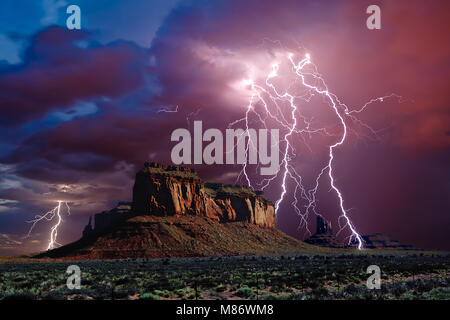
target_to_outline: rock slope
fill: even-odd
[[[221,223],[214,219],[189,215],[160,217],[148,215],[141,215],[118,220],[108,228],[97,234],[93,234],[68,245],[47,252],[37,257],[61,258],[67,260],[106,259],[144,258],[183,257],[230,256],[239,255],[257,255],[286,254],[317,250],[312,247],[289,236],[274,228],[263,227],[243,221]]]

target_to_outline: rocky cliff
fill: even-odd
[[[254,191],[249,187],[237,185],[229,185],[218,183],[206,183],[199,178],[194,170],[179,166],[166,166],[156,163],[145,163],[143,168],[137,173],[133,190],[133,202],[120,202],[116,208],[94,215],[94,226],[90,217],[88,225],[83,230],[83,237],[100,232],[119,219],[124,216],[148,215],[162,217],[191,215],[209,218],[218,222],[235,222],[240,221],[271,228],[275,228],[275,214],[274,205],[263,196],[262,192]]]
[[[192,169],[176,166],[165,166],[155,163],[146,163],[143,169],[137,173],[133,191],[133,203],[132,210],[137,214],[144,215],[167,216],[188,215],[205,216],[220,222],[241,221],[267,227],[275,227],[275,218],[274,205],[263,197],[261,193],[256,193],[248,187],[235,185],[227,185],[215,183],[204,183]]]
[[[66,259],[105,259],[147,257],[171,257],[286,253],[306,250],[309,246],[284,234],[275,228],[275,218],[274,205],[263,196],[262,192],[258,192],[244,186],[207,183],[201,180],[192,169],[176,166],[165,166],[155,163],[148,163],[137,173],[133,191],[133,202],[120,202],[116,208],[91,216],[80,240],[45,253],[39,256]]]

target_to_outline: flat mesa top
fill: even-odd
[[[165,165],[155,162],[146,162],[140,172],[145,173],[156,176],[161,175],[169,176],[174,177],[178,177],[184,179],[192,179],[202,181],[195,170],[187,167],[172,165]],[[263,197],[263,191],[254,190],[249,186],[233,184],[229,184],[210,182],[204,182],[205,190],[209,195],[215,196],[218,194],[233,194],[240,195],[244,194],[254,196],[258,196]]]
[[[189,178],[196,179],[200,180],[200,179],[195,170],[186,167],[171,165],[167,166],[154,162],[150,163],[146,162],[143,169],[140,171],[146,173],[158,175],[165,175],[178,177],[183,178]]]

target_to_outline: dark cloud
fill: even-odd
[[[31,39],[30,44],[24,55],[22,64],[11,66],[0,71],[0,124],[7,126],[13,126],[27,121],[39,119],[49,111],[67,107],[76,102],[101,97],[118,97],[136,88],[143,83],[144,75],[146,73],[148,56],[144,50],[130,43],[122,41],[109,44],[105,46],[95,44],[87,33],[70,31],[59,27],[51,27],[40,32]]]

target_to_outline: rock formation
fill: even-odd
[[[104,211],[100,213],[94,215],[94,228],[92,225],[92,215],[89,219],[88,225],[84,228],[83,233],[83,237],[85,237],[102,231],[125,215],[131,213],[132,203],[128,202],[119,202],[117,206],[113,209],[108,211]]]
[[[83,237],[100,232],[125,215],[147,215],[163,217],[191,215],[205,217],[221,222],[242,221],[265,227],[275,228],[275,213],[274,206],[271,202],[264,198],[262,192],[255,192],[247,186],[229,185],[218,183],[206,183],[199,178],[194,170],[179,166],[166,166],[156,163],[145,163],[143,168],[137,173],[133,190],[133,202],[120,202],[116,208],[94,215],[94,228],[91,217],[83,232]]]
[[[91,235],[92,233],[93,235],[94,230],[92,226],[92,216],[90,216],[89,219],[88,225],[84,226],[86,227],[84,228],[82,233],[83,237],[87,237]]]
[[[221,222],[244,221],[266,227],[275,227],[275,218],[274,205],[260,194],[253,192],[248,186],[228,185],[216,183],[204,183],[192,169],[176,166],[165,166],[155,163],[146,163],[143,169],[137,173],[133,191],[133,211],[137,214],[161,216],[193,215],[204,216]]]
[[[249,254],[270,254],[291,253],[309,249],[311,247],[283,233],[275,228],[275,214],[274,205],[264,197],[262,192],[258,192],[244,186],[215,183],[204,183],[192,169],[176,166],[165,166],[155,163],[148,163],[137,173],[133,191],[133,199],[132,203],[120,202],[116,208],[91,216],[80,240],[42,254],[38,257],[47,257],[67,259],[103,259],[157,257],[176,257]]]
[[[120,202],[116,208],[94,215],[95,224],[93,228],[91,218],[82,235],[87,236],[93,233],[100,232],[126,214],[131,215],[147,215],[163,217],[192,215],[206,217],[221,222],[242,221],[265,227],[275,227],[275,215],[274,206],[271,202],[264,198],[262,192],[254,192],[250,187],[235,185],[227,185],[219,183],[205,183],[197,175],[194,170],[179,166],[164,166],[157,163],[145,163],[143,168],[137,173],[133,190],[133,203]]]
[[[331,222],[325,221],[321,216],[317,216],[317,221],[316,219],[317,228],[316,226],[317,231],[316,234],[322,234],[333,235],[331,224]]]
[[[375,234],[367,235],[363,235],[362,238],[364,242],[364,247],[367,249],[382,249],[403,250],[418,250],[410,245],[403,244],[385,234],[379,233]],[[357,246],[356,241],[351,245]]]
[[[324,247],[337,248],[343,248],[348,247],[340,242],[334,237],[330,222],[325,221],[322,217],[318,215],[316,222],[316,233],[309,238],[304,241],[310,244]]]

